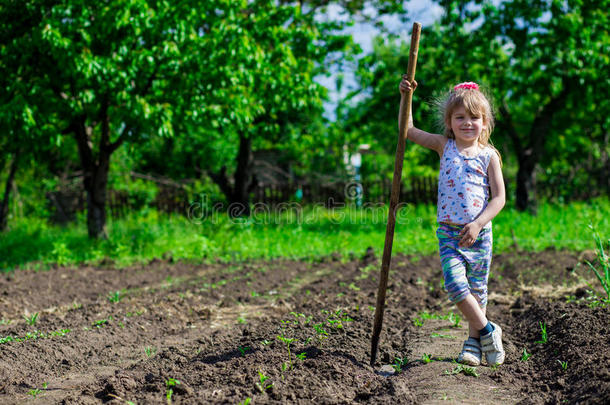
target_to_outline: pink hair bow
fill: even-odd
[[[454,86],[454,91],[460,89],[468,89],[479,90],[479,85],[474,82],[462,82],[464,83],[460,83]]]

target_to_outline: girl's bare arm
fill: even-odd
[[[407,138],[416,143],[422,146],[436,151],[441,157],[448,138],[441,135],[429,133],[413,126],[412,111],[409,111],[409,120],[408,125]],[[406,97],[407,92],[414,90],[417,86],[417,82],[413,80],[413,84],[409,83],[404,76],[400,84],[400,89],[401,97]],[[399,127],[403,117],[399,115],[398,119],[399,121]]]
[[[506,197],[505,194],[505,187],[499,158],[497,154],[493,152],[488,168],[488,175],[491,193],[491,197],[486,208],[475,221],[482,228],[498,214],[504,206]]]

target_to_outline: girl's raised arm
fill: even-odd
[[[409,114],[408,131],[407,138],[416,143],[422,146],[436,151],[441,157],[447,140],[447,137],[441,135],[429,133],[413,126],[412,110]],[[409,83],[405,76],[400,83],[400,89],[401,97],[405,97],[408,92],[417,88],[417,82],[413,80],[413,84]],[[400,126],[400,120],[404,118],[399,115],[399,128]]]

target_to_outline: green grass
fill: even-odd
[[[248,220],[232,221],[224,215],[217,215],[204,221],[191,221],[181,216],[165,216],[149,210],[131,214],[123,219],[108,222],[109,240],[92,241],[88,239],[84,216],[80,215],[78,223],[63,227],[49,225],[44,220],[33,218],[11,219],[8,230],[0,239],[0,269],[5,271],[17,268],[45,269],[56,263],[61,265],[98,264],[106,258],[112,259],[116,266],[124,266],[153,259],[171,256],[176,260],[209,261],[236,261],[249,259],[283,257],[313,260],[336,252],[347,258],[352,253],[360,257],[370,245],[379,258],[383,250],[387,215],[386,209],[361,209],[351,208],[340,210],[306,207],[298,220],[290,213],[274,216],[256,215]],[[610,212],[610,202],[607,198],[590,201],[562,205],[542,204],[536,217],[508,208],[503,210],[494,221],[494,249],[496,253],[512,250],[515,242],[523,250],[538,251],[550,248],[576,250],[595,249],[589,224],[601,232],[610,228],[610,217],[604,213]],[[437,251],[435,206],[407,206],[398,214],[393,249],[393,253],[420,254],[432,254]]]

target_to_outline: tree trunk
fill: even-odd
[[[234,217],[239,216],[250,216],[249,194],[250,186],[252,179],[252,156],[251,139],[240,134],[240,145],[236,160],[237,160],[237,167],[234,176],[234,184],[233,195],[230,201],[231,207],[229,214]]]
[[[109,105],[108,98],[104,98],[99,115],[101,122],[101,134],[99,144],[99,151],[96,158],[93,152],[90,140],[93,128],[86,125],[86,116],[77,117],[72,126],[77,144],[80,158],[84,173],[84,186],[87,196],[87,220],[89,238],[107,238],[106,225],[106,213],[105,208],[107,193],[108,174],[110,165],[110,156],[124,141],[131,128],[126,127],[115,142],[110,142],[110,132],[108,110]]]
[[[500,108],[503,119],[502,126],[504,126],[510,135],[519,164],[516,182],[516,208],[521,211],[528,211],[533,214],[537,214],[536,185],[535,170],[543,154],[546,141],[550,135],[554,115],[563,108],[566,100],[570,93],[569,81],[565,79],[562,91],[556,96],[551,98],[548,103],[541,108],[536,116],[528,133],[523,141],[516,131],[508,106],[504,103]]]
[[[97,164],[90,165],[90,170],[85,171],[84,187],[87,195],[86,199],[87,205],[87,218],[88,234],[90,238],[107,238],[106,221],[106,214],[105,207],[107,195],[107,189],[109,165],[109,155],[100,152],[100,162]]]
[[[252,168],[253,161],[252,152],[252,142],[250,138],[240,133],[240,141],[239,150],[236,159],[236,168],[233,185],[231,185],[226,174],[226,166],[223,166],[221,170],[216,173],[210,172],[211,179],[218,185],[229,202],[228,213],[232,218],[246,216],[250,216],[251,212],[249,197],[249,193],[254,185],[253,181]]]
[[[536,188],[536,177],[535,170],[538,161],[538,157],[529,158],[525,156],[519,156],[519,165],[516,182],[516,208],[520,211],[529,211],[532,215],[537,215]]]
[[[18,164],[19,153],[16,152],[10,166],[9,174],[6,182],[4,191],[3,198],[0,204],[0,233],[6,229],[8,222],[9,202],[10,196],[10,192],[13,186],[14,179],[16,172]]]

